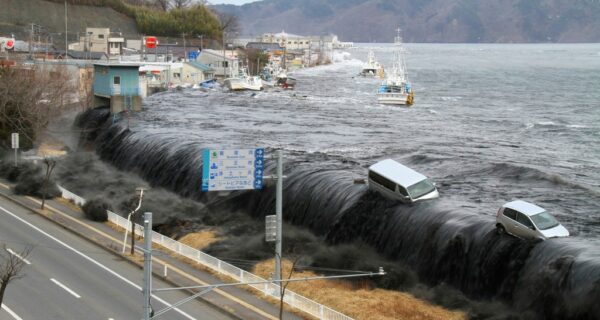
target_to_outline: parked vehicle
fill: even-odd
[[[431,199],[439,197],[438,191],[435,185],[425,176],[391,159],[387,159],[379,162],[369,167],[368,178],[368,182],[369,188],[380,193],[384,196],[393,200],[399,200],[405,203],[412,203],[423,200]]]
[[[520,238],[527,239],[540,239],[544,240],[549,238],[558,237],[565,237],[569,236],[568,230],[564,227],[550,214],[542,208],[534,204],[521,200],[517,200],[504,204],[498,211],[496,221],[497,221],[496,228],[498,234],[502,234],[507,233]]]

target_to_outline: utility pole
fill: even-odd
[[[281,273],[282,244],[282,216],[283,174],[283,154],[282,150],[277,150],[277,174],[276,197],[276,247],[275,260],[276,264],[275,269],[275,280],[282,280]]]
[[[223,70],[223,74],[224,78],[226,78],[225,71],[225,64],[227,60],[226,58],[225,47],[225,38],[226,32],[227,31],[223,30],[222,37],[223,55],[223,60],[222,64]]]
[[[144,255],[143,286],[143,290],[144,320],[149,320],[153,316],[153,312],[151,306],[150,299],[151,301],[152,283],[152,239],[151,235],[152,229],[152,213],[147,211],[144,215],[144,250],[143,248]]]
[[[68,59],[68,24],[67,5],[67,1],[65,0],[65,39],[65,59]]]
[[[187,60],[187,53],[186,44],[185,35],[187,34],[183,33],[182,34],[184,50],[184,62],[188,61]]]

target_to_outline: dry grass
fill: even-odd
[[[68,207],[76,212],[82,212],[82,211],[81,207],[80,207],[69,200],[61,197],[60,197],[53,199],[60,203]]]
[[[54,141],[45,141],[39,146],[37,150],[37,154],[38,156],[42,157],[51,156],[49,157],[63,156],[67,154],[67,153],[64,149],[64,145],[58,142]]]
[[[200,232],[190,233],[186,235],[180,239],[178,241],[196,249],[201,250],[216,242],[220,241],[224,238],[219,237],[217,233],[213,230],[205,230]]]
[[[390,290],[362,288],[356,289],[349,282],[328,280],[314,280],[289,283],[288,289],[319,302],[356,319],[367,319],[390,320],[396,319],[419,320],[423,319],[458,320],[466,319],[466,315],[462,312],[456,311],[450,311],[423,301],[405,293]],[[273,272],[274,266],[273,259],[259,263],[255,266],[253,273],[266,278]],[[293,263],[284,260],[282,274],[287,278]],[[292,278],[310,277],[317,275],[311,272],[293,272]]]

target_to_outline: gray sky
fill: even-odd
[[[212,4],[228,4],[241,5],[252,2],[260,1],[262,0],[209,0],[208,2]]]

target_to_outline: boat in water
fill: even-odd
[[[284,89],[293,89],[295,86],[297,81],[296,79],[292,77],[287,75],[287,74],[284,68],[277,74],[276,79],[276,85],[279,86]]]
[[[370,50],[368,53],[367,61],[359,74],[361,76],[378,76],[383,78],[384,74],[384,68],[377,60],[376,62],[375,56],[373,50]]]
[[[391,72],[388,72],[385,78],[380,85],[377,95],[378,102],[382,104],[401,105],[405,105],[409,106],[413,104],[414,98],[414,93],[411,84],[408,80],[404,55],[404,49],[402,45],[402,39],[400,35],[400,29],[398,29],[398,34],[396,37],[394,42],[395,46],[394,59]]]
[[[238,75],[236,77],[228,78],[224,80],[224,84],[229,90],[236,91],[248,90],[255,91],[260,91],[264,89],[263,85],[262,80],[259,76],[249,76],[244,68],[241,68]]]

